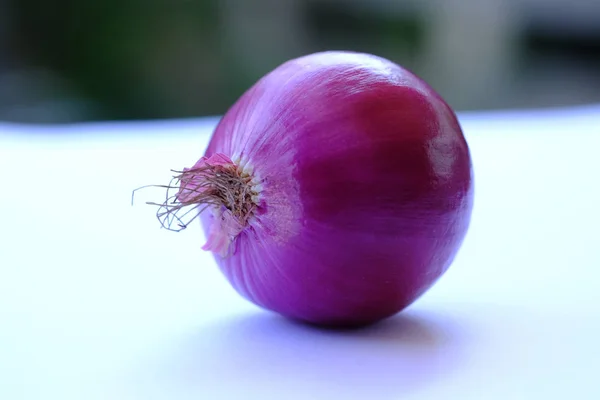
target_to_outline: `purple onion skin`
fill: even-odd
[[[392,316],[411,304],[437,281],[450,266],[468,230],[473,202],[473,175],[469,149],[454,112],[427,84],[408,71],[389,61],[372,55],[346,52],[322,52],[289,61],[262,78],[240,98],[224,116],[214,132],[205,156],[222,153],[231,157],[236,154],[251,164],[262,186],[258,208],[246,227],[233,241],[230,256],[215,255],[218,265],[233,287],[244,297],[259,306],[297,320],[331,327],[364,326]],[[208,235],[214,217],[207,211],[200,218]]]

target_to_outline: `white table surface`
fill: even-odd
[[[403,313],[369,329],[350,332],[322,331],[289,322],[241,300],[220,274],[211,256],[199,249],[204,240],[198,225],[178,234],[159,229],[152,207],[142,204],[154,196],[141,194],[134,208],[130,204],[131,189],[145,184],[165,182],[172,168],[189,167],[202,153],[216,119],[42,127],[0,124],[0,400],[137,399],[259,399],[263,400],[360,399],[600,399],[600,105],[560,110],[460,114],[471,147],[476,179],[475,205],[471,229],[455,263],[434,288]]]

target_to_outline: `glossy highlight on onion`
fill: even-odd
[[[207,237],[204,249],[212,252],[223,274],[239,294],[259,306],[297,320],[328,326],[357,326],[373,323],[398,313],[427,291],[449,268],[468,230],[473,202],[473,172],[468,146],[454,112],[436,92],[414,74],[383,58],[367,54],[347,52],[320,52],[288,61],[259,80],[227,112],[216,127],[205,153],[196,164],[181,171],[170,188],[176,192],[158,210],[163,226],[180,230],[199,215]]]

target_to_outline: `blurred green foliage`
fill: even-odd
[[[177,46],[191,41],[197,44],[190,46],[190,51],[206,49],[206,39],[214,36],[218,26],[218,15],[215,1],[153,0],[58,0],[50,2],[43,0],[21,0],[14,9],[18,30],[19,45],[31,63],[47,66],[73,83],[81,96],[92,100],[100,116],[113,119],[146,118],[186,115],[186,110],[179,111],[177,105],[168,103],[169,98],[160,82],[183,77],[161,77],[160,73],[202,74],[186,67],[186,49]],[[206,108],[198,112],[213,113],[221,110],[226,100],[213,96],[211,100],[201,104]],[[214,53],[207,51],[202,56],[208,58],[215,57]],[[213,46],[212,51],[218,50],[218,46]]]
[[[141,119],[221,114],[250,86],[265,73],[290,57],[303,54],[280,54],[270,51],[269,43],[258,43],[256,57],[263,59],[261,63],[244,63],[227,42],[228,27],[223,24],[223,4],[216,0],[54,0],[20,0],[11,9],[16,32],[14,36],[20,59],[26,64],[46,68],[68,82],[71,90],[68,95],[91,104],[92,115],[84,117],[96,119]],[[308,2],[302,17],[311,40],[304,53],[332,49],[344,49],[374,52],[390,58],[400,58],[408,68],[419,43],[420,25],[416,19],[376,15],[365,17],[364,13],[347,8],[333,7]],[[65,93],[53,93],[60,97]]]

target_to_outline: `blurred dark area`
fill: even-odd
[[[600,102],[600,0],[397,0],[0,0],[0,120],[35,123],[51,123],[79,121],[178,118],[221,114],[260,77],[288,59],[321,50],[350,50],[370,52],[390,59],[412,70],[431,84],[456,110],[469,110],[561,106]]]

